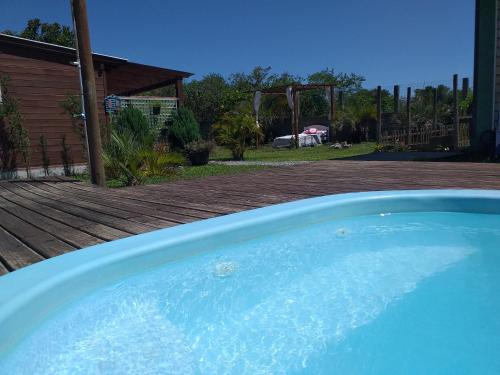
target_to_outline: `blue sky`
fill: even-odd
[[[474,0],[253,0],[164,0],[104,0],[87,0],[93,51],[124,57],[132,61],[194,72],[196,79],[209,72],[217,72],[226,75],[232,72],[248,71],[256,65],[271,66],[275,72],[286,71],[303,76],[330,66],[337,71],[360,73],[367,78],[366,86],[401,84],[443,81],[449,80],[454,72],[466,77],[472,75],[473,61]],[[0,29],[21,30],[28,19],[37,17],[46,22],[70,23],[69,0],[1,0],[0,5]]]

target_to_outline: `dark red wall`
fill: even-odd
[[[41,151],[39,144],[40,136],[45,135],[48,142],[48,149],[51,165],[56,166],[62,164],[61,155],[61,137],[66,134],[66,140],[71,148],[74,163],[84,163],[82,143],[79,136],[73,129],[69,118],[60,105],[68,95],[79,95],[80,90],[78,72],[77,67],[58,63],[12,55],[0,52],[0,76],[6,76],[10,77],[9,88],[10,94],[19,100],[21,113],[24,118],[24,125],[29,132],[32,148],[32,154],[31,163],[32,167],[38,167],[42,165]],[[103,104],[105,94],[104,75],[96,74],[96,84],[98,103],[100,110],[100,121],[105,123],[105,116]],[[22,167],[22,163],[18,157],[18,167]]]

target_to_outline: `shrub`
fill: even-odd
[[[136,142],[144,147],[153,147],[153,144],[157,136],[144,115],[141,111],[132,107],[128,107],[118,112],[118,114],[114,119],[111,128],[120,134],[130,133],[134,135],[135,142]]]
[[[0,167],[2,172],[13,173],[16,166],[17,153],[20,154],[24,162],[28,178],[31,174],[30,168],[31,154],[30,140],[28,131],[24,126],[24,119],[20,111],[20,107],[19,100],[10,95],[9,86],[9,77],[0,76],[0,86],[2,89],[2,103],[0,103]]]
[[[185,158],[179,153],[166,152],[165,148],[156,148],[144,147],[135,135],[129,131],[120,132],[113,128],[111,134],[110,141],[104,148],[103,158],[107,176],[113,179],[117,179],[122,180],[125,185],[129,186],[142,184],[145,177],[158,176],[164,176],[174,173],[176,167],[185,163]]]
[[[180,107],[174,117],[173,122],[168,131],[168,139],[174,149],[184,149],[187,144],[193,141],[199,140],[201,138],[200,127],[194,116],[193,112],[185,107]]]
[[[142,152],[141,156],[143,163],[141,170],[141,175],[146,177],[159,176],[163,176],[172,174],[175,172],[175,168],[185,163],[185,159],[182,154],[172,152],[168,153],[157,150],[147,150]]]
[[[63,165],[64,175],[66,176],[70,176],[74,174],[73,167],[72,169],[73,160],[71,154],[71,149],[69,145],[67,144],[66,140],[66,136],[64,133],[61,139],[61,158]]]
[[[127,186],[140,184],[142,181],[142,177],[140,173],[140,169],[142,162],[142,156],[141,154],[143,149],[138,141],[136,135],[129,131],[120,131],[112,129],[110,140],[104,149],[103,158],[107,176],[111,178],[124,178]]]
[[[220,122],[214,125],[214,129],[217,142],[221,145],[227,146],[230,150],[234,160],[243,160],[246,149],[254,140],[262,135],[260,128],[257,125],[254,118],[250,115],[246,113],[228,113],[223,116]]]
[[[348,142],[352,143],[355,134],[356,128],[355,130],[355,126],[353,123],[350,119],[345,119],[344,121],[339,127],[336,134],[337,136],[337,140],[341,142],[345,141]]]

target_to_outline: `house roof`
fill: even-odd
[[[109,92],[119,95],[125,95],[137,93],[172,84],[179,79],[190,77],[192,73],[165,68],[130,62],[125,58],[118,57],[102,54],[92,53],[93,60],[95,68],[101,70],[105,70],[108,75],[107,79]],[[72,48],[28,39],[1,33],[0,34],[0,52],[11,54],[28,58],[37,59],[68,65],[73,63],[76,59],[76,50]]]

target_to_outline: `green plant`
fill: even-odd
[[[463,113],[468,114],[471,110],[473,103],[473,96],[472,92],[469,92],[466,97],[461,99],[459,102],[459,109],[461,113]]]
[[[143,162],[143,165],[141,169],[141,175],[145,177],[161,176],[165,176],[170,175],[175,173],[175,169],[181,165],[185,164],[185,159],[182,154],[173,152],[169,153],[156,150],[146,150],[141,153],[141,157]]]
[[[397,141],[392,142],[394,143],[382,144],[377,144],[375,147],[374,151],[377,152],[406,152],[410,151],[410,147],[405,144],[405,143]]]
[[[257,125],[253,116],[243,112],[238,112],[234,113],[228,113],[223,116],[220,122],[214,125],[214,130],[217,142],[221,145],[227,146],[231,150],[232,156],[234,160],[243,160],[245,151],[254,140],[262,135],[260,128]]]
[[[123,178],[127,186],[136,185],[142,183],[142,178],[140,171],[142,160],[142,148],[135,135],[129,131],[120,131],[112,129],[110,140],[104,149],[103,156],[104,165],[106,170],[106,175],[110,178],[118,179]]]
[[[174,173],[176,167],[185,163],[185,159],[181,154],[175,153],[171,153],[159,148],[154,149],[144,146],[132,132],[128,131],[120,131],[113,129],[111,133],[110,141],[104,148],[103,156],[106,174],[110,179],[114,179],[122,181],[124,185],[129,186],[143,184],[145,177],[160,176],[165,176]]]
[[[5,30],[1,32],[11,35],[15,35],[24,38],[55,44],[68,47],[74,47],[74,43],[75,37],[74,33],[69,26],[61,25],[58,23],[42,23],[40,19],[34,18],[27,21],[26,27],[20,32],[15,32],[11,30]]]
[[[81,99],[81,96],[77,95],[70,94],[66,94],[65,98],[60,104],[60,106],[63,110],[65,114],[67,114],[70,120],[73,131],[79,138],[81,143],[82,151],[83,158],[86,160],[88,156],[86,135],[85,128],[85,123],[83,120],[83,111]]]
[[[118,112],[118,114],[113,118],[112,129],[121,134],[130,133],[134,135],[135,141],[144,147],[152,147],[157,136],[150,125],[148,120],[141,111],[132,107],[128,107]]]
[[[66,143],[66,135],[64,134],[61,139],[61,159],[63,163],[63,167],[64,175],[66,176],[70,176],[74,174],[74,172],[72,166],[73,162],[71,154],[71,150],[70,146]]]
[[[168,130],[168,139],[174,149],[184,149],[187,144],[193,141],[199,140],[201,137],[199,125],[194,116],[192,111],[184,107],[180,107],[174,115],[173,123]]]
[[[27,130],[24,126],[24,120],[19,109],[19,101],[10,95],[9,88],[9,78],[5,76],[0,77],[0,86],[2,89],[2,102],[0,105],[0,158],[2,171],[8,171],[12,172],[16,166],[17,153],[20,154],[24,162],[27,176],[31,175],[30,167],[31,157],[30,138]]]
[[[42,157],[42,164],[44,171],[45,176],[48,176],[50,173],[50,167],[49,169],[50,163],[50,159],[48,153],[47,138],[43,135],[41,135],[39,141],[41,149]]]

